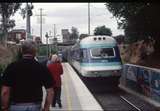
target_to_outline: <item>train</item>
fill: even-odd
[[[88,36],[78,41],[75,45],[63,52],[64,58],[66,60],[78,71],[78,73],[84,77],[91,78],[100,78],[98,77],[105,78],[109,78],[115,82],[117,86],[118,82],[119,84],[119,79],[121,75],[122,69],[122,63],[118,46],[116,41],[113,37],[109,36]]]

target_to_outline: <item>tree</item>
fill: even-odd
[[[125,36],[131,38],[130,40],[134,41],[141,40],[149,41],[151,39],[155,40],[155,42],[154,46],[155,52],[159,53],[160,51],[160,21],[159,23],[160,17],[159,12],[160,8],[160,4],[156,3],[150,3],[144,2],[146,3],[139,2],[141,3],[132,2],[134,3],[106,3],[106,5],[108,9],[117,19],[117,20],[119,27],[125,30]]]
[[[72,27],[71,29],[70,40],[72,41],[76,41],[78,39],[79,35],[79,33],[76,27]]]
[[[106,35],[111,36],[112,34],[112,32],[110,28],[106,28],[104,24],[103,26],[96,27],[94,31],[94,35]]]
[[[79,38],[80,40],[88,36],[88,34],[81,34]]]
[[[26,19],[26,38],[28,38],[28,37],[33,39],[31,35],[31,29],[29,28],[31,28],[30,24],[31,26],[30,19],[31,21],[30,16],[32,16],[33,12],[32,14],[32,10],[34,7],[31,2],[30,4],[28,3],[26,3],[26,7],[22,9],[21,10],[21,14],[24,20],[25,17]]]
[[[26,19],[26,14],[28,10],[28,15],[31,16],[33,15],[33,12],[32,11],[34,7],[31,2],[31,5],[30,3],[29,5],[28,2],[26,7],[21,9],[21,14],[24,20],[25,17]],[[28,5],[28,9],[27,11],[27,7]]]
[[[15,21],[10,19],[11,15],[12,17],[20,7],[21,5],[21,3],[0,3],[0,13],[2,17],[2,24],[1,25],[2,33],[1,40],[3,44],[7,38],[7,34],[9,29],[13,28],[15,25]]]
[[[118,36],[114,36],[114,37],[116,40],[118,44],[120,44],[124,43],[125,39],[125,36],[123,35],[116,35]]]

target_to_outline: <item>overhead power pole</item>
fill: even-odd
[[[42,41],[42,8],[40,8],[40,35]]]
[[[31,35],[31,23],[30,18],[32,15],[32,11],[33,7],[32,3],[28,4],[30,3],[26,3],[25,11],[26,19],[26,39],[33,39]]]
[[[56,24],[54,24],[54,38],[56,38]]]
[[[44,9],[40,8],[39,11],[40,9],[40,15],[36,15],[36,16],[40,16],[40,35],[42,41],[42,16],[47,16],[44,14],[42,14],[42,10]]]
[[[90,35],[90,3],[88,3],[88,35]]]
[[[30,4],[26,3],[26,36],[27,40],[29,38],[33,39],[31,38],[30,27],[30,20],[29,9],[30,11],[29,5]]]
[[[55,50],[57,51],[57,44],[56,31],[56,24],[54,24],[54,35],[53,42],[55,46]]]

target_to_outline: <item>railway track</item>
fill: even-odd
[[[100,86],[100,84],[92,83],[94,84],[90,83],[89,84],[85,82],[86,85],[91,92],[97,100],[101,105],[105,111],[156,111],[156,108],[143,100],[137,97],[126,92],[119,88],[113,88],[106,85],[105,87],[105,85]],[[102,83],[104,84],[104,82]]]
[[[120,96],[120,98],[126,102],[138,111],[143,111],[141,109],[136,106],[128,100],[123,96]]]
[[[97,100],[101,105],[105,111],[156,111],[157,109],[153,106],[137,97],[128,93],[127,93],[119,88],[115,89],[114,87],[114,89],[108,88],[109,89],[101,87],[99,87],[94,85],[92,86],[87,86]],[[97,91],[94,90],[98,89],[97,90]]]
[[[79,73],[78,75],[80,78],[91,92],[105,111],[158,111],[155,107],[141,99],[124,91],[118,87],[111,87],[110,85],[106,85],[109,84],[106,82],[105,84],[105,79],[101,79],[97,81],[90,80],[84,79]]]

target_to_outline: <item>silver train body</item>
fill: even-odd
[[[114,77],[119,78],[121,75],[122,64],[118,47],[116,41],[113,37],[105,36],[89,36],[85,38],[84,38],[75,44],[67,53],[67,58],[69,62],[82,76],[87,77]]]

